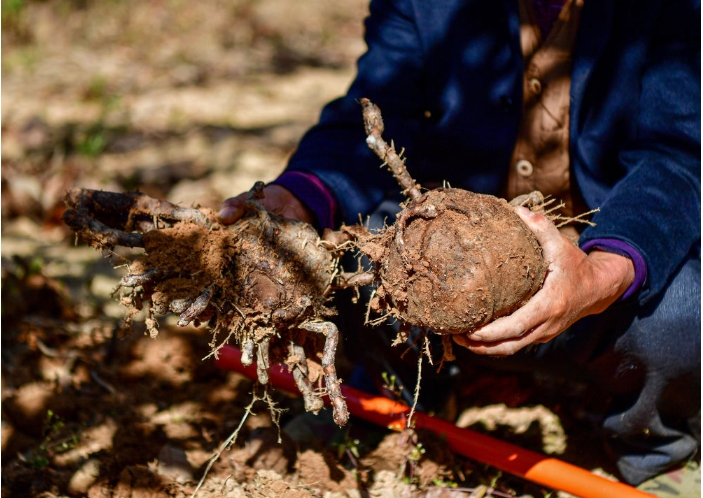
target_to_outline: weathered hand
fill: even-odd
[[[545,260],[549,262],[549,270],[543,286],[525,305],[508,316],[502,317],[469,334],[453,335],[455,342],[477,354],[510,355],[530,344],[547,342],[561,333],[578,320],[586,316],[604,311],[624,293],[634,280],[634,266],[631,260],[619,255],[601,251],[593,251],[588,255],[575,246],[544,216],[521,207],[515,211],[533,232],[542,247]]]
[[[264,197],[261,201],[267,211],[284,216],[284,217],[304,221],[312,224],[314,220],[312,212],[293,194],[287,189],[278,185],[266,185],[263,191]],[[244,206],[248,193],[244,192],[235,197],[228,198],[223,203],[219,214],[220,220],[223,224],[232,224],[242,217],[245,211]]]

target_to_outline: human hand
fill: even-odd
[[[570,242],[545,216],[535,213],[524,207],[518,207],[515,211],[534,233],[543,250],[543,256],[549,263],[549,269],[542,288],[523,306],[510,315],[498,319],[468,334],[453,335],[454,341],[475,353],[491,355],[510,355],[531,344],[548,342],[581,318],[604,311],[624,293],[632,283],[635,276],[633,263],[630,259],[616,254],[600,251],[594,251],[587,254]]]
[[[298,198],[287,189],[279,185],[268,185],[263,188],[264,197],[261,201],[266,210],[284,217],[304,221],[311,224],[314,222],[314,215]],[[237,196],[226,199],[223,203],[219,213],[220,221],[224,224],[232,224],[242,217],[245,211],[244,206],[248,193],[244,192]]]

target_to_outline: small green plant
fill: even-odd
[[[402,392],[403,386],[396,383],[397,379],[395,375],[389,375],[387,372],[383,371],[381,375],[383,382],[382,387],[386,390],[392,393],[397,399],[401,399]]]
[[[358,460],[360,457],[359,447],[360,443],[360,439],[352,439],[349,435],[348,429],[342,441],[333,444],[337,451],[337,459],[340,461],[345,454],[347,456],[355,469],[359,467]]]
[[[426,451],[422,444],[423,443],[417,443],[417,444],[413,446],[413,448],[408,456],[408,460],[412,461],[413,462],[418,462],[422,457],[425,453]]]
[[[34,257],[29,261],[28,268],[28,275],[36,275],[41,273],[46,261],[39,257]]]
[[[95,157],[102,153],[107,145],[107,141],[102,130],[96,130],[89,134],[82,140],[77,143],[77,149],[80,154],[90,157]]]
[[[3,48],[6,48],[6,33],[11,41],[15,42],[19,45],[29,44],[33,40],[32,32],[32,28],[25,13],[28,1],[24,0],[2,0],[1,6],[1,10],[3,37]]]
[[[416,472],[415,472],[420,460],[426,451],[423,445],[419,442],[415,443],[409,442],[410,448],[411,448],[406,458],[403,482],[407,484],[416,484],[417,482]]]
[[[46,454],[44,453],[36,452],[32,451],[31,456],[29,460],[30,465],[38,469],[48,466],[50,462]]]
[[[455,488],[459,487],[457,483],[452,481],[446,481],[442,478],[437,478],[433,479],[432,484],[437,487],[442,487]]]
[[[93,102],[101,105],[101,110],[102,120],[111,111],[119,107],[121,103],[121,98],[119,94],[114,93],[110,87],[109,82],[103,75],[95,75],[90,81],[83,92],[83,99],[87,102]]]
[[[108,96],[108,88],[107,81],[102,75],[97,75],[92,78],[89,83],[84,93],[84,99],[87,101],[101,101]]]
[[[501,471],[497,471],[495,475],[492,478],[490,482],[490,488],[496,488],[498,482],[502,476],[502,472]]]
[[[2,0],[2,19],[3,23],[10,22],[15,22],[18,20],[25,5],[24,0]]]
[[[45,433],[49,436],[53,433],[59,432],[65,425],[63,421],[59,416],[55,415],[52,410],[47,410],[47,415],[46,420],[44,425],[44,429]]]
[[[43,430],[44,438],[37,448],[31,450],[25,458],[26,462],[36,468],[42,468],[48,466],[52,455],[64,453],[71,450],[76,447],[80,439],[79,432],[72,430],[67,433],[66,428],[65,421],[51,410],[47,410],[46,418],[43,424]]]

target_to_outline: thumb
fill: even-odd
[[[220,221],[224,224],[232,224],[242,217],[244,213],[244,204],[247,193],[243,193],[237,196],[229,198],[224,201],[221,207],[219,214]]]
[[[549,254],[559,249],[562,242],[562,238],[558,229],[551,220],[544,215],[533,212],[527,208],[521,206],[515,208],[515,212],[533,233],[545,254]]]

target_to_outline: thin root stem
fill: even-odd
[[[583,218],[600,211],[600,208],[597,208],[581,214],[577,216],[564,219],[561,223],[557,224],[557,228],[561,227],[569,223],[578,222],[587,224],[591,226],[595,226],[595,223]]]
[[[226,337],[221,343],[212,349],[210,353],[203,358],[203,361],[213,356],[217,359],[219,359],[218,353],[220,349],[228,343],[230,338],[239,330],[241,325],[243,325],[243,321],[238,321],[236,325],[230,326],[228,335]],[[244,353],[246,353],[247,349],[246,342],[244,346],[244,351],[242,357],[242,363],[246,366],[250,365],[251,361],[247,364],[245,361]],[[213,336],[213,341],[209,344],[212,348],[215,340],[215,336]],[[251,348],[253,352],[253,342],[252,342]]]
[[[309,379],[309,374],[304,349],[301,345],[291,342],[288,347],[289,351],[290,368],[296,385],[303,395],[305,410],[317,414],[322,408],[324,404],[320,396],[315,393]]]
[[[410,175],[405,167],[404,160],[396,152],[393,143],[389,146],[382,137],[384,126],[381,114],[380,109],[367,98],[362,98],[360,102],[362,106],[365,128],[367,135],[367,144],[374,152],[389,168],[395,177],[402,189],[404,194],[413,201],[417,200],[423,195],[420,191],[420,187]]]
[[[431,356],[430,342],[427,336],[427,335],[426,331],[423,335],[424,335],[424,352],[425,354],[428,358],[429,363],[433,366],[434,365],[432,355]]]
[[[269,368],[269,348],[270,342],[268,337],[264,337],[258,344],[257,355],[257,377],[259,382],[263,385],[268,384],[269,380],[268,370]]]
[[[245,412],[238,426],[222,444],[210,459],[207,465],[203,475],[190,498],[194,498],[199,490],[202,486],[211,467],[219,458],[224,450],[229,448],[236,440],[240,431],[248,417],[252,412],[253,407],[257,400],[262,399],[255,395],[249,405],[245,408]]]
[[[325,341],[321,363],[326,385],[333,410],[333,419],[340,427],[346,424],[349,417],[349,413],[340,386],[340,382],[337,377],[334,361],[339,338],[339,333],[337,327],[331,322],[305,322],[299,327],[303,329],[323,334],[326,338]]]
[[[371,311],[371,303],[376,295],[377,291],[377,288],[373,288],[369,299],[367,305],[364,323],[364,325],[368,325],[370,323],[369,320],[370,315]]]
[[[422,360],[423,356],[421,353],[418,357],[418,367],[417,380],[414,392],[413,404],[409,413],[406,424],[406,428],[409,429],[412,427],[412,419],[419,399],[421,378],[422,376]]]

